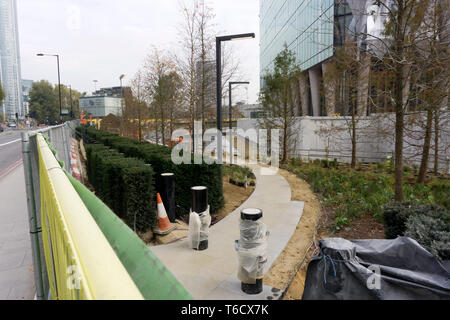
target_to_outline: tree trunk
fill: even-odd
[[[438,175],[439,165],[439,122],[440,110],[436,108],[434,118],[434,168],[433,173],[436,177]]]
[[[357,160],[356,156],[357,146],[356,127],[355,111],[355,107],[353,105],[352,110],[352,138],[351,136],[352,142],[352,153],[351,168],[354,169],[356,168]]]
[[[433,111],[431,107],[429,105],[427,112],[427,118],[425,132],[424,143],[423,147],[421,163],[417,180],[417,183],[424,183],[428,169],[429,158],[431,142],[432,131],[433,119]]]
[[[287,161],[287,153],[288,127],[288,123],[287,116],[288,118],[287,111],[287,105],[285,102],[284,107],[284,114],[283,135],[284,135],[283,140],[283,151],[282,162],[284,165]]]

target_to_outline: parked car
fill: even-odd
[[[0,133],[4,132],[4,130],[3,126],[0,126]]]

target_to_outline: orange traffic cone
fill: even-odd
[[[154,233],[161,235],[166,235],[168,234],[176,228],[176,226],[171,224],[168,217],[163,203],[161,197],[159,193],[157,193],[157,210],[158,222],[158,226],[153,229]]]

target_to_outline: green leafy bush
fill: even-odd
[[[154,181],[154,173],[151,167],[140,160],[135,158],[126,158],[118,152],[101,144],[90,144],[86,146],[87,162],[87,172],[89,180],[95,189],[97,196],[133,229],[144,232],[151,228],[156,223],[156,211]]]
[[[282,166],[283,168],[297,175],[309,183],[313,191],[321,196],[323,203],[326,207],[334,210],[337,217],[345,217],[351,219],[362,214],[371,214],[380,222],[386,219],[401,219],[401,216],[384,214],[385,207],[394,200],[394,180],[393,175],[389,173],[390,160],[384,163],[373,164],[366,170],[357,171],[347,168],[342,168],[332,162],[316,160],[300,164],[295,161]],[[412,204],[417,203],[439,205],[449,209],[450,205],[450,180],[436,179],[428,184],[404,184],[404,198]],[[387,230],[387,234],[394,237],[405,232],[406,219],[390,223],[388,229],[392,227],[393,231]],[[391,207],[388,211],[397,210]]]
[[[229,182],[238,186],[244,187],[247,182],[247,185],[255,186],[256,185],[255,181],[256,177],[249,167],[245,167],[247,166],[242,167],[237,165],[232,165],[234,166],[224,166],[224,176],[229,178]]]
[[[171,155],[172,148],[151,144],[146,142],[141,143],[135,140],[124,138],[114,134],[92,128],[80,128],[81,134],[112,148],[123,154],[127,157],[132,157],[140,159],[151,166],[155,174],[155,186],[159,186],[161,182],[161,173],[174,173],[176,181],[176,190],[175,195],[177,204],[187,213],[191,205],[191,187],[200,185],[208,187],[210,209],[212,213],[219,211],[224,206],[224,202],[221,173],[221,166],[216,164],[209,165],[205,164],[186,164],[176,165],[172,162]]]
[[[384,218],[386,237],[388,239],[393,239],[399,236],[406,236],[414,239],[425,248],[437,256],[443,259],[450,259],[450,211],[443,207],[417,203],[406,202],[402,203],[395,203],[387,206],[384,212]]]
[[[415,206],[410,202],[405,202],[403,203],[393,203],[385,207],[383,215],[385,230],[385,237],[388,239],[394,239],[398,237],[403,235],[406,230],[406,223],[408,219],[411,215],[419,213],[415,211],[423,212],[424,208],[421,206],[419,209],[419,205]]]
[[[415,239],[419,243],[425,248],[436,256],[443,260],[450,260],[450,224],[448,212],[447,213],[447,217],[443,216],[435,216],[421,215],[411,216],[406,223],[406,229],[405,236]]]

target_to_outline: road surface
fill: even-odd
[[[27,212],[26,196],[24,174],[22,162],[21,137],[21,131],[17,130],[10,130],[0,134],[0,300],[12,300],[33,299],[35,295],[34,281]]]
[[[21,131],[11,130],[0,134],[0,180],[3,175],[7,174],[7,171],[10,171],[13,166],[14,165],[21,161],[22,157],[21,148]]]

